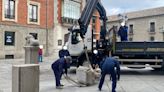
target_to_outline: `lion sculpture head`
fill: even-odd
[[[33,36],[29,34],[29,36],[28,34],[25,38],[26,40],[26,44],[24,45],[29,46],[39,46],[39,41],[35,39],[34,38]]]

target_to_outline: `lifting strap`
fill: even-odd
[[[89,63],[89,69],[92,71],[94,71],[92,67],[91,62],[89,59],[89,54],[88,56],[87,48],[84,43],[84,38],[83,40],[84,50],[87,60]]]

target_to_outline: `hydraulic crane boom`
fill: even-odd
[[[78,21],[80,29],[76,29],[76,31],[76,32],[80,33],[81,38],[84,38],[84,36],[87,30],[88,26],[90,22],[90,20],[92,17],[94,10],[97,9],[100,15],[100,19],[103,20],[103,29],[102,30],[105,34],[106,32],[106,23],[107,17],[106,16],[106,12],[100,1],[101,0],[87,0],[86,6],[85,7],[83,11],[82,12],[81,16]],[[70,29],[73,31],[75,31],[74,29]]]
[[[100,36],[101,39],[105,40],[105,36],[107,31],[106,28],[106,23],[107,19],[106,12],[104,8],[101,3],[102,2],[98,2],[96,9],[98,10],[100,17],[101,20],[103,20],[103,25],[101,31],[102,34]]]
[[[83,11],[82,12],[81,16],[78,21],[80,28],[80,30],[79,30],[81,34],[81,37],[84,38],[83,35],[85,35],[86,32],[89,24],[90,22],[90,20],[92,16],[96,6],[99,0],[88,0],[86,5]]]

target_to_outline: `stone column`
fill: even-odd
[[[12,92],[39,92],[39,65],[37,64],[25,64],[23,65],[14,65],[12,68]]]
[[[25,51],[25,64],[37,64],[38,62],[38,54],[39,46],[26,46],[24,47]]]

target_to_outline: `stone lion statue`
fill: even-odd
[[[29,34],[28,36],[27,34],[26,38],[25,36],[26,42],[25,46],[39,46],[39,41],[34,39],[34,37],[33,36]]]

